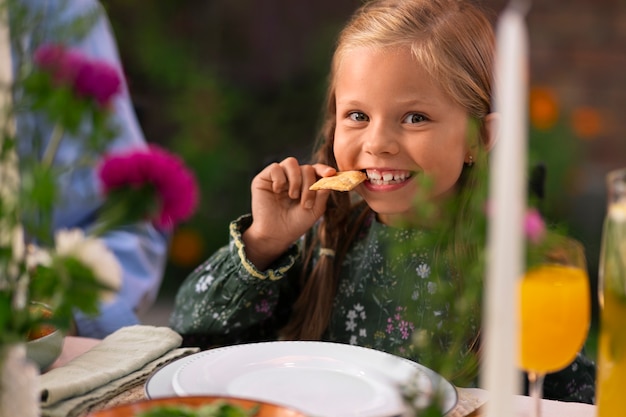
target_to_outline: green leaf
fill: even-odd
[[[114,227],[126,225],[140,221],[152,219],[159,213],[160,207],[160,200],[157,190],[150,184],[138,187],[128,186],[115,189],[110,191],[103,207],[99,214],[98,221],[92,233],[98,236]]]
[[[184,405],[176,405],[156,406],[149,410],[139,413],[136,417],[251,417],[257,414],[259,407],[253,407],[247,410],[242,407],[222,401],[194,408]]]

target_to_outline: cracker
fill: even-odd
[[[313,190],[327,189],[339,191],[351,191],[358,185],[367,179],[367,175],[360,171],[342,171],[344,172],[339,172],[334,176],[321,178],[308,189]]]

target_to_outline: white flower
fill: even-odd
[[[214,276],[212,275],[208,275],[204,276],[196,283],[195,288],[196,293],[201,293],[206,291],[214,280]],[[208,271],[211,268],[207,268]]]
[[[345,322],[346,326],[346,331],[350,331],[350,332],[355,330],[357,326],[356,322],[352,320],[349,320]]]
[[[430,274],[430,267],[424,263],[421,263],[416,269],[416,273],[422,278],[427,278]]]
[[[31,270],[35,268],[39,265],[46,266],[50,266],[52,261],[50,254],[47,250],[39,247],[33,244],[28,244],[26,251],[26,263],[27,269]]]
[[[121,288],[122,270],[120,265],[114,254],[109,250],[101,239],[85,236],[82,230],[78,229],[74,229],[68,230],[64,229],[55,232],[55,244],[57,254],[61,256],[73,256],[91,269],[100,283],[116,291]],[[102,295],[103,300],[107,301],[115,295],[110,291],[105,291]]]

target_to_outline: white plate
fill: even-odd
[[[457,402],[456,389],[447,381],[431,370],[414,362],[376,350],[343,344],[324,342],[285,342],[243,344],[203,351],[186,357],[167,365],[152,375],[145,385],[146,395],[150,398],[171,396],[210,395],[224,395],[248,398],[290,406],[312,415],[322,417],[346,417],[350,416],[369,417],[394,416],[402,414],[404,407],[398,387],[415,377],[420,388],[427,393],[432,393],[435,386],[442,390],[444,412],[450,411]]]

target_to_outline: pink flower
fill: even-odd
[[[524,228],[527,238],[533,243],[539,243],[543,238],[545,234],[546,230],[545,223],[541,215],[537,209],[533,208],[529,208],[526,213],[524,221]]]
[[[160,204],[160,211],[153,220],[157,226],[168,228],[174,226],[179,222],[188,219],[194,212],[198,203],[198,187],[194,176],[186,167],[180,158],[167,152],[158,146],[152,145],[147,149],[133,150],[126,153],[109,155],[104,158],[99,168],[98,173],[106,194],[116,190],[128,187],[138,189],[150,184],[156,190]]]
[[[531,207],[526,210],[524,221],[524,232],[528,240],[529,240],[534,244],[540,243],[544,237],[546,232],[546,225],[539,211],[535,208]],[[485,207],[485,211],[488,216],[492,216],[492,210],[490,202],[488,201]]]
[[[85,96],[94,98],[101,106],[105,106],[115,94],[119,92],[121,87],[121,81],[116,68],[103,61],[85,61],[79,70],[74,85],[77,92]]]
[[[55,82],[71,86],[76,78],[78,72],[83,65],[85,60],[82,54],[68,51],[63,45],[49,44],[39,47],[36,51],[34,57],[34,61],[40,68],[50,72]]]
[[[64,52],[64,47],[60,45],[52,44],[46,44],[41,46],[35,51],[34,56],[34,60],[36,64],[40,67],[45,69],[49,69],[53,67],[57,64]]]
[[[120,91],[122,83],[118,69],[103,60],[90,60],[79,51],[66,48],[62,45],[48,44],[38,48],[34,56],[35,63],[42,69],[51,73],[54,82],[70,86],[80,95],[93,98],[102,106],[107,105],[114,95]]]

